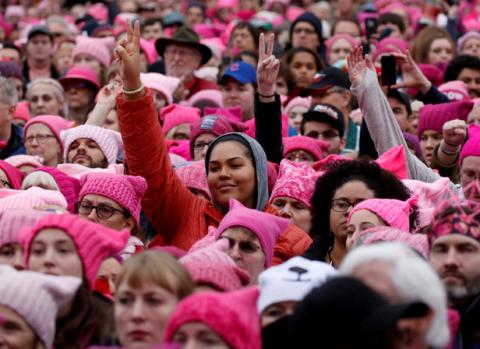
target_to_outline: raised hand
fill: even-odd
[[[101,89],[97,95],[97,103],[103,104],[107,106],[111,109],[115,107],[115,99],[120,87],[118,83],[119,82],[115,82],[102,87]]]
[[[460,146],[465,140],[467,133],[467,125],[464,120],[454,119],[456,120],[451,120],[445,123],[442,130],[443,132],[444,141],[447,145],[454,146]]]
[[[280,66],[280,62],[273,54],[274,41],[275,37],[274,34],[270,34],[266,43],[265,40],[265,35],[262,33],[259,40],[259,59],[257,67],[257,73],[258,91],[261,96],[272,96],[275,94],[276,82]]]
[[[373,63],[369,55],[366,55],[364,59],[362,56],[362,48],[363,47],[359,46],[352,50],[349,55],[347,59],[347,65],[349,77],[351,82],[354,87],[362,83],[367,69],[369,69],[375,72],[375,68]]]
[[[141,85],[140,74],[140,25],[138,20],[134,22],[133,26],[130,18],[127,21],[127,38],[123,40],[115,49],[114,53],[114,57],[120,64],[120,72],[123,82],[123,88],[130,91],[138,89]]]
[[[430,81],[424,75],[408,51],[406,53],[402,53],[399,51],[391,54],[396,57],[401,66],[402,74],[403,81],[391,86],[391,88],[397,89],[400,88],[416,88],[420,90],[424,94],[428,92],[432,85]]]

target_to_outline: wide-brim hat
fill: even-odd
[[[200,43],[200,39],[197,33],[196,33],[191,29],[187,27],[183,26],[176,30],[172,38],[161,38],[156,41],[155,44],[156,49],[159,55],[163,57],[164,51],[168,45],[173,44],[188,46],[192,47],[199,51],[202,57],[201,61],[201,65],[202,65],[208,62],[212,56],[212,53],[209,47]]]

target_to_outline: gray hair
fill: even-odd
[[[64,90],[61,84],[57,80],[50,78],[39,78],[34,80],[27,85],[26,96],[26,100],[30,100],[31,96],[31,92],[34,87],[42,84],[52,86],[54,87],[54,92],[55,96],[60,103],[62,103],[63,107],[61,116],[67,117],[68,113],[67,104],[65,103]]]
[[[39,187],[46,190],[51,190],[60,191],[59,187],[52,175],[46,172],[42,171],[35,171],[27,175],[23,181],[21,189],[26,190],[32,187]]]
[[[18,97],[16,87],[14,83],[8,79],[4,77],[0,77],[0,102],[7,104],[9,106],[16,106],[16,105],[18,101]]]
[[[63,26],[64,30],[63,34],[65,35],[69,34],[68,25],[68,24],[65,19],[61,16],[57,15],[50,15],[47,19],[46,24],[49,28],[50,24],[56,23],[62,26]]]
[[[410,248],[400,243],[394,242],[383,242],[356,248],[347,254],[340,267],[339,272],[344,275],[351,275],[358,266],[375,261],[392,263],[394,269],[388,274],[392,282],[403,301],[408,302],[422,302],[428,305],[434,313],[433,319],[425,339],[428,345],[434,348],[443,348],[449,343],[450,335],[448,324],[447,301],[446,291],[442,282],[439,277],[429,263],[423,259]]]

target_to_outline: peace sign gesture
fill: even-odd
[[[275,93],[276,81],[279,71],[280,63],[278,59],[273,55],[274,39],[275,38],[274,34],[270,34],[268,38],[267,42],[265,42],[265,35],[262,33],[259,40],[259,59],[257,69],[257,73],[258,91],[260,95],[267,96],[273,96]]]
[[[140,73],[140,25],[138,20],[134,22],[133,26],[130,18],[127,21],[127,39],[122,40],[116,48],[115,47],[114,56],[115,60],[119,62],[121,67],[120,71],[123,81],[123,88],[126,90],[136,90],[141,86]]]

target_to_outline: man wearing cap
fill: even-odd
[[[218,89],[218,86],[213,82],[203,79],[197,78],[194,73],[200,66],[208,62],[212,56],[211,50],[206,46],[199,43],[199,37],[192,29],[185,27],[181,27],[176,31],[171,39],[163,38],[158,39],[155,44],[157,51],[164,61],[165,67],[166,75],[184,79],[185,100],[201,90],[210,89]]]
[[[219,82],[223,98],[224,107],[241,107],[242,111],[243,121],[246,121],[254,117],[254,98],[257,84],[255,68],[251,65],[241,61],[232,63],[220,78]]]
[[[345,146],[344,130],[344,120],[343,113],[338,109],[332,105],[328,104],[316,104],[309,109],[303,116],[300,130],[302,135],[316,139],[326,141],[330,143],[328,151],[329,154],[340,154]]]
[[[23,73],[25,80],[27,83],[38,78],[52,78],[56,79],[60,77],[52,62],[53,40],[53,35],[46,26],[37,25],[33,27],[29,32],[27,38],[28,39],[26,47],[26,60],[23,67]]]

